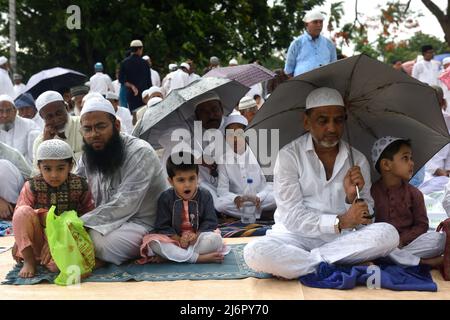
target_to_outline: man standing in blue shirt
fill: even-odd
[[[306,32],[291,42],[287,55],[284,71],[289,77],[296,76],[322,66],[328,64],[337,60],[336,48],[330,40],[320,35],[323,28],[323,24],[324,16],[318,11],[310,11],[305,15],[303,20],[306,26]]]

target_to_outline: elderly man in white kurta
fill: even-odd
[[[242,197],[247,183],[247,179],[252,179],[256,194],[257,199],[255,204],[258,208],[258,213],[256,217],[259,219],[262,211],[272,211],[276,208],[275,200],[273,196],[273,184],[267,182],[262,170],[255,156],[252,151],[246,143],[245,138],[242,134],[248,123],[247,119],[241,115],[229,115],[224,124],[227,144],[226,151],[221,163],[218,166],[219,177],[217,191],[217,197],[214,203],[216,210],[226,215],[240,218],[242,214],[240,210],[243,201]]]
[[[17,111],[13,99],[7,95],[0,95],[0,141],[18,150],[25,158],[31,166],[33,159],[33,145],[34,141],[39,134],[40,130],[36,123],[32,120],[23,118],[17,115]]]
[[[370,217],[373,201],[370,195],[370,166],[363,154],[353,148],[354,167],[349,156],[350,146],[342,140],[346,115],[342,97],[337,90],[329,88],[320,88],[312,91],[307,97],[304,127],[309,132],[285,146],[279,153],[274,171],[274,191],[277,207],[274,217],[275,224],[266,236],[249,243],[244,250],[245,261],[253,269],[269,273],[283,278],[292,279],[314,272],[321,262],[347,264],[355,264],[387,255],[399,245],[399,235],[395,228],[387,223],[372,223]],[[360,190],[360,195],[366,201],[357,201],[356,185]]]
[[[90,228],[89,232],[95,248],[96,257],[100,260],[117,264],[121,264],[129,260],[139,258],[143,236],[153,230],[156,217],[158,197],[167,187],[162,168],[154,151],[148,143],[140,139],[120,133],[120,123],[116,118],[116,113],[109,100],[96,98],[87,100],[83,107],[81,114],[81,129],[85,143],[83,148],[84,152],[76,173],[87,178],[95,201],[96,209],[82,216],[85,227]]]

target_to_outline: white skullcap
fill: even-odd
[[[443,65],[449,64],[450,62],[450,57],[447,57],[443,59],[442,64]]]
[[[371,155],[373,163],[374,167],[375,166],[379,159],[382,153],[389,145],[395,141],[399,140],[403,140],[403,139],[395,137],[390,136],[386,136],[377,140],[374,144],[372,148]]]
[[[238,61],[237,60],[233,58],[233,60],[232,58],[229,62],[229,65],[238,65]]]
[[[108,113],[116,117],[116,113],[113,106],[110,101],[102,97],[101,99],[96,97],[95,98],[91,98],[86,101],[81,111],[80,116],[81,117],[86,113],[99,111]]]
[[[340,93],[335,89],[325,87],[321,87],[310,92],[306,99],[306,110],[319,107],[326,106],[340,106],[344,107],[343,99]]]
[[[320,11],[316,10],[312,10],[308,12],[304,15],[303,22],[308,23],[315,20],[322,20],[322,22],[325,18]]]
[[[161,95],[163,94],[161,88],[157,86],[153,86],[145,91],[143,91],[148,93],[146,95],[150,96],[155,93],[157,92],[161,94]],[[144,97],[144,93],[143,94],[143,99]]]
[[[115,92],[109,91],[106,94],[106,99],[111,100],[119,100],[119,97]]]
[[[103,95],[98,92],[89,92],[89,93],[85,95],[82,99],[82,103],[84,104],[87,100],[94,98],[100,99],[104,99]]]
[[[180,67],[184,67],[185,68],[189,71],[190,69],[190,65],[188,63],[184,62],[185,63],[182,63],[181,62]]]
[[[53,102],[59,101],[64,102],[64,100],[61,94],[55,91],[46,91],[43,93],[39,95],[35,102],[36,108],[38,112],[44,107],[49,104]]]
[[[0,102],[6,101],[9,102],[15,106],[15,105],[14,101],[12,97],[6,94],[1,94],[0,97]]]
[[[154,97],[150,99],[147,104],[147,107],[151,107],[162,101],[163,99],[159,97]]]
[[[147,89],[143,91],[141,95],[142,99],[143,99],[149,95],[149,89]]]
[[[221,101],[219,96],[213,91],[210,91],[205,94],[202,94],[197,100],[193,101],[194,108],[195,108],[199,105],[205,102],[216,100]]]
[[[174,63],[170,64],[169,65],[168,67],[169,69],[171,72],[174,68],[178,67],[177,64],[172,64]]]
[[[146,61],[150,59],[151,58],[147,55],[145,55],[141,58],[145,60],[146,60]]]
[[[0,66],[3,65],[8,62],[8,60],[5,56],[1,56],[0,59]]]
[[[68,143],[62,140],[58,139],[51,139],[42,142],[39,146],[38,145],[36,160],[62,160],[72,158],[74,158],[73,150]]]
[[[255,107],[257,107],[257,103],[256,102],[252,97],[244,96],[240,101],[238,107],[239,110],[243,110]]]
[[[245,127],[248,126],[248,121],[244,116],[234,114],[236,115],[231,115],[226,118],[223,126],[225,129],[228,125],[238,123],[236,124],[241,124],[245,126]]]
[[[131,49],[133,47],[143,47],[143,45],[142,41],[138,40],[133,40],[134,41],[131,41],[130,45]]]

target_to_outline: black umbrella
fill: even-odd
[[[26,86],[26,92],[29,92],[35,99],[42,93],[46,91],[51,90],[57,91],[63,94],[65,89],[73,87],[79,85],[83,84],[86,80],[86,75],[76,71],[59,67],[55,67],[55,68],[44,70],[37,73],[32,76],[29,80]]]

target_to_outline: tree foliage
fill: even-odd
[[[293,38],[301,33],[304,27],[301,18],[306,11],[317,5],[323,4],[324,0],[277,0],[270,6],[266,0],[187,0],[183,1],[171,0],[117,0],[113,1],[99,0],[59,0],[53,1],[31,0],[16,0],[17,23],[18,69],[27,76],[43,69],[58,66],[68,67],[88,74],[92,74],[94,62],[100,61],[104,63],[107,72],[112,75],[117,65],[124,57],[131,40],[140,38],[144,43],[145,54],[151,55],[155,67],[164,73],[167,65],[172,62],[180,62],[189,58],[194,60],[199,69],[207,65],[210,56],[218,56],[222,61],[226,62],[233,57],[243,60],[251,60],[255,59],[275,61],[272,56],[274,52],[286,50]],[[74,4],[81,8],[81,29],[68,30],[66,23],[70,15],[66,11],[67,7]],[[0,24],[0,35],[8,37],[8,22],[3,20]],[[0,12],[8,12],[8,0],[0,0]],[[8,44],[1,50],[7,55]]]

